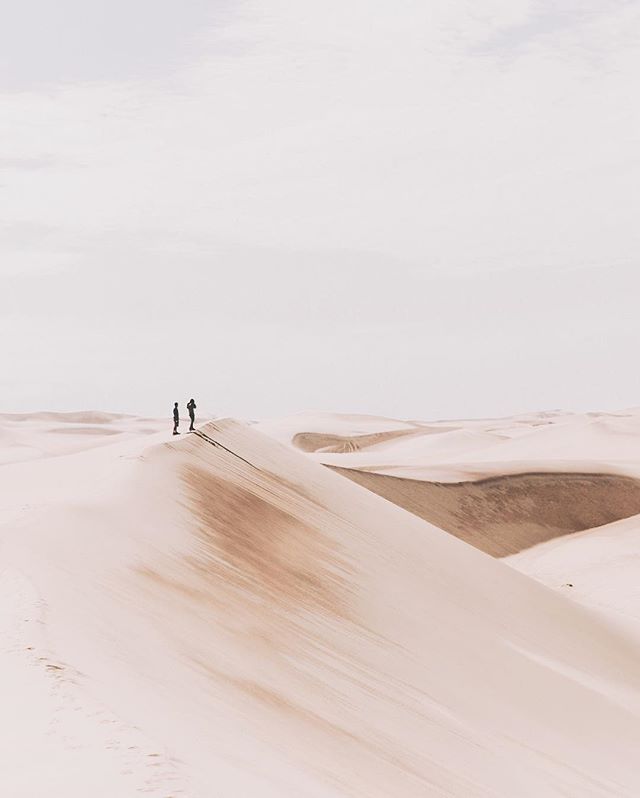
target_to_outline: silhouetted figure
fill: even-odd
[[[178,429],[179,421],[179,413],[178,404],[176,401],[174,404],[173,412],[174,426],[173,431],[173,435],[179,435]]]
[[[187,409],[189,413],[190,421],[190,426],[189,431],[194,431],[195,414],[196,404],[193,398],[191,398],[187,405]]]

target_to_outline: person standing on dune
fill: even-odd
[[[173,431],[173,435],[179,435],[178,429],[179,421],[179,415],[178,402],[175,402],[174,405],[173,412],[174,426]]]
[[[191,398],[187,405],[187,409],[189,413],[190,420],[190,424],[189,431],[194,431],[195,414],[196,404],[193,398]]]

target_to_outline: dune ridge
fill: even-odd
[[[495,557],[509,556],[557,537],[599,527],[640,514],[640,480],[618,474],[557,472],[509,474],[462,482],[440,482],[410,479],[356,469],[328,466],[334,471]]]

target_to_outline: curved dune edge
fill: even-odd
[[[329,453],[345,453],[357,451],[401,437],[424,435],[424,429],[412,429],[388,430],[387,431],[358,435],[342,435],[319,432],[303,432],[295,434],[292,441],[294,447],[306,453],[324,452]]]
[[[526,473],[491,477],[474,481],[451,483],[417,480],[333,466],[327,467],[494,557],[509,556],[554,538],[602,526],[640,513],[640,480],[631,477],[602,473]]]

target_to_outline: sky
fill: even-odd
[[[5,8],[0,41],[0,410],[101,409],[161,416],[194,395],[202,412],[256,419],[310,410],[358,412],[424,419],[494,416],[534,410],[607,410],[640,405],[640,104],[640,0],[322,0],[127,0],[25,0]]]

